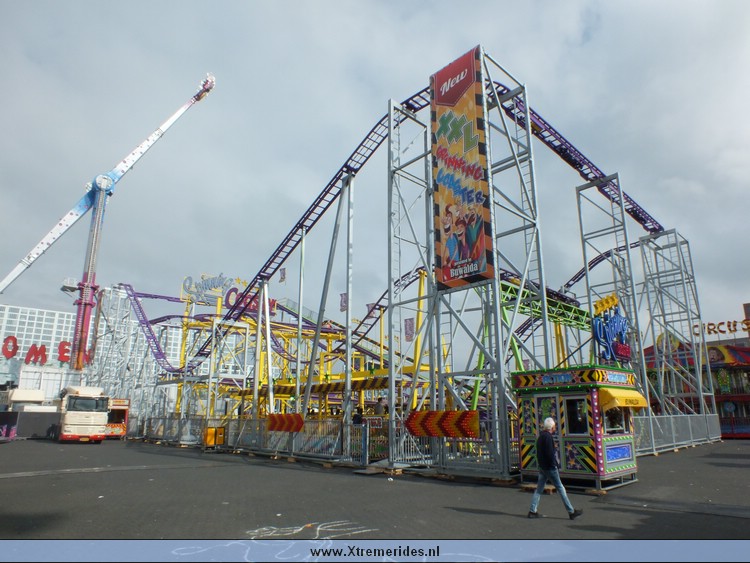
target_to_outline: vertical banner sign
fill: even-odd
[[[478,46],[432,76],[430,81],[431,95],[431,119],[434,204],[436,277],[440,289],[454,288],[492,278],[494,274],[493,246],[491,233],[489,179],[481,50]]]
[[[348,306],[348,294],[346,293],[341,293],[340,296],[340,311],[343,312],[347,310]]]

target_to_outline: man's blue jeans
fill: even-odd
[[[568,513],[573,513],[575,510],[568,497],[565,488],[561,482],[558,468],[544,470],[539,468],[537,486],[532,498],[530,509],[531,512],[537,512],[538,505],[543,491],[547,481],[550,481],[556,488]]]

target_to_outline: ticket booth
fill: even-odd
[[[124,399],[110,398],[109,403],[109,408],[108,419],[105,428],[105,438],[125,438],[127,434],[128,420],[130,403],[130,399]]]
[[[637,469],[633,417],[633,409],[647,407],[646,399],[635,387],[635,376],[632,371],[603,366],[580,366],[553,370],[520,372],[513,373],[514,388],[518,399],[521,480],[536,481],[538,470],[536,450],[536,439],[543,426],[544,419],[548,417],[555,419],[557,426],[555,437],[560,455],[560,476],[567,484],[600,490],[613,488],[636,481]]]

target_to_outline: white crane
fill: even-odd
[[[76,302],[77,314],[71,353],[71,368],[81,370],[86,362],[85,354],[88,334],[95,293],[98,288],[95,283],[95,271],[103,217],[107,199],[112,195],[116,184],[134,165],[190,107],[205,97],[215,87],[215,78],[209,74],[202,82],[198,91],[170,117],[109,172],[97,175],[94,180],[86,185],[86,192],[74,207],[65,215],[58,222],[0,283],[0,294],[10,285],[84,215],[91,209],[94,209],[88,241],[83,276],[78,285],[80,296]]]

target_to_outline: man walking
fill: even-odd
[[[553,436],[556,428],[556,423],[553,418],[549,417],[544,420],[543,431],[539,434],[536,444],[539,470],[537,486],[532,498],[528,518],[540,518],[537,510],[541,495],[548,480],[556,487],[571,520],[577,519],[584,511],[574,508],[568,497],[559,475],[559,463]]]

